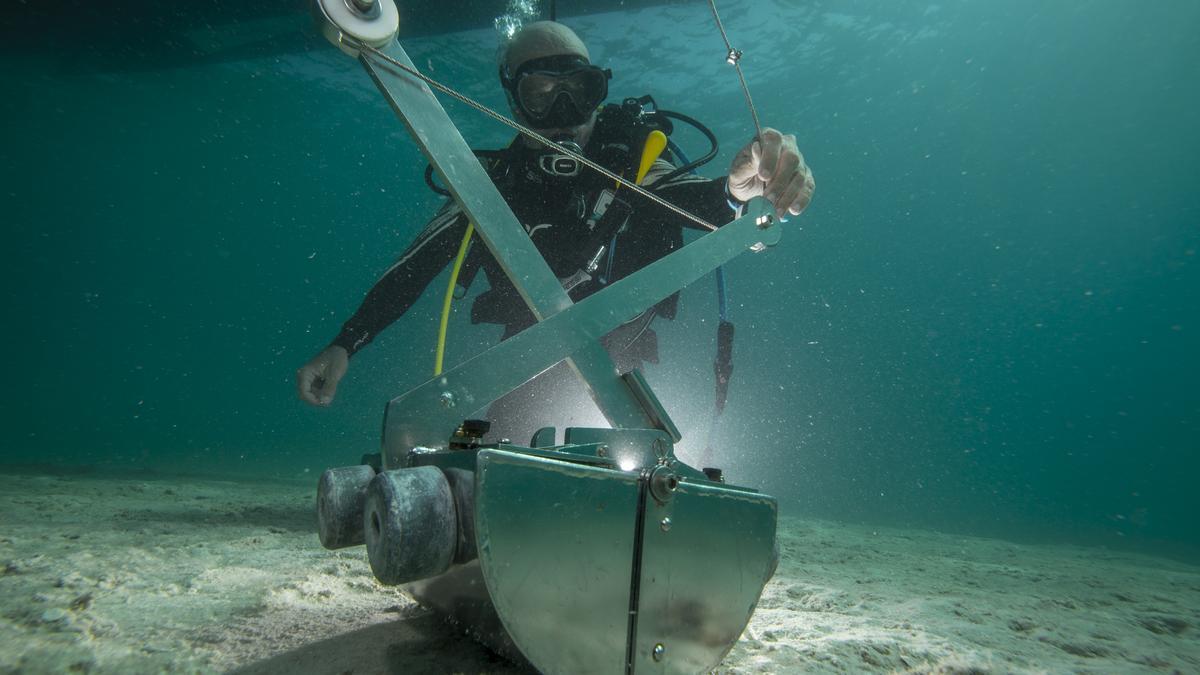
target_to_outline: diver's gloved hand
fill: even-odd
[[[334,398],[338,384],[347,371],[349,356],[345,348],[332,344],[319,353],[297,371],[297,388],[300,399],[313,405],[328,406]]]
[[[734,199],[744,202],[756,196],[765,196],[776,208],[776,216],[782,219],[786,214],[799,215],[810,203],[816,187],[812,173],[798,149],[794,135],[785,135],[774,129],[764,127],[761,139],[757,139],[741,149],[733,161],[728,174],[728,190]]]

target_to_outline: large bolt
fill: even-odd
[[[665,654],[665,646],[661,643],[657,643],[654,648],[652,654],[655,661],[660,661],[664,658]]]
[[[670,501],[680,482],[679,477],[666,466],[659,466],[652,471],[650,475],[650,491],[655,500],[664,504]]]

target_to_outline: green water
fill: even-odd
[[[1189,0],[1060,2],[727,1],[720,4],[765,123],[796,134],[819,183],[815,204],[768,254],[742,256],[728,267],[733,318],[738,326],[735,379],[716,457],[733,480],[777,494],[787,512],[1041,540],[1063,540],[1194,554],[1200,547],[1198,490],[1200,242],[1200,135],[1197,124],[1200,5]],[[357,357],[332,409],[308,409],[294,395],[294,370],[324,345],[439,203],[420,181],[424,161],[359,66],[319,39],[302,9],[226,22],[181,20],[163,27],[133,9],[109,16],[92,9],[86,24],[38,33],[19,4],[4,11],[2,205],[5,228],[3,461],[306,479],[376,448],[383,402],[425,380],[430,372],[441,279],[404,320]],[[614,75],[612,99],[651,92],[663,106],[704,118],[724,144],[706,173],[719,176],[753,127],[705,2],[669,4],[567,18]],[[657,326],[665,355],[646,375],[685,431],[684,457],[702,444],[710,405],[716,293],[710,278],[686,291],[679,320]],[[484,28],[404,40],[416,64],[492,106],[504,106],[494,75],[495,32]],[[450,363],[474,354],[499,337],[456,314],[451,326]],[[506,143],[504,129],[448,103],[468,140],[482,148]],[[151,34],[131,40],[128,27],[141,22]]]

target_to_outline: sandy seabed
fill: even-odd
[[[512,673],[519,672],[396,591],[374,582],[362,548],[325,552],[315,540],[314,487],[292,484],[180,479],[117,479],[83,475],[1,474],[0,479],[0,673]],[[781,563],[746,631],[717,673],[1120,673],[1159,672],[1200,673],[1200,568],[1167,559],[1074,546],[1036,546],[917,530],[881,529],[786,517],[780,521]]]

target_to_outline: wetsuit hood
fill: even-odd
[[[539,21],[527,25],[511,39],[501,52],[500,66],[514,73],[526,62],[535,59],[557,56],[577,56],[590,63],[590,55],[585,44],[572,30],[563,24],[551,21]]]

